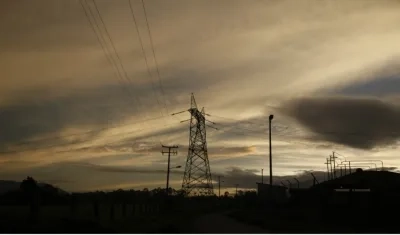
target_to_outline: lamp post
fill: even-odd
[[[270,114],[272,115],[269,115],[269,161],[270,175],[269,179],[270,185],[271,188],[272,186],[273,179],[272,166],[272,152],[271,135],[271,123],[274,116],[274,115]]]
[[[262,176],[261,178],[261,182],[263,185],[263,169],[261,169]]]
[[[221,177],[224,177],[222,176],[218,176],[218,195],[220,198],[220,189],[221,181]],[[222,182],[224,182],[223,180]]]

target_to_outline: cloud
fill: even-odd
[[[148,93],[146,86],[151,85],[149,84],[139,86],[134,85],[124,87],[134,92],[136,100],[124,94],[123,87],[117,85],[78,90],[65,95],[57,96],[43,97],[44,91],[40,91],[30,92],[31,95],[39,97],[39,100],[26,98],[22,98],[6,105],[0,106],[0,127],[4,133],[0,138],[0,148],[4,149],[7,145],[11,145],[41,137],[51,136],[54,138],[47,138],[47,146],[51,142],[56,142],[51,144],[59,144],[69,139],[53,137],[59,133],[68,134],[71,128],[75,134],[80,129],[89,130],[93,129],[98,131],[89,132],[85,135],[77,135],[69,137],[78,140],[80,136],[84,140],[90,139],[102,133],[102,129],[115,125],[119,125],[124,124],[128,121],[135,120],[132,124],[139,123],[147,118],[149,113],[156,117],[156,106],[152,109],[144,109],[145,106],[154,105],[155,101],[152,97],[153,93]],[[41,143],[35,143],[36,146]],[[140,100],[136,98],[140,96]]]
[[[211,165],[219,173],[228,166],[258,167],[268,152],[268,114],[274,112],[273,131],[274,155],[280,172],[290,173],[297,168],[315,169],[325,159],[321,156],[333,148],[357,158],[363,154],[379,154],[374,152],[359,152],[341,145],[366,149],[391,143],[391,139],[368,145],[345,138],[331,138],[308,136],[316,131],[312,127],[331,127],[328,120],[341,126],[344,121],[339,119],[324,119],[321,124],[299,122],[297,115],[288,115],[270,107],[301,94],[306,96],[326,92],[335,96],[344,88],[367,82],[369,88],[345,89],[341,93],[369,93],[378,83],[384,83],[385,95],[396,95],[397,58],[400,52],[398,44],[400,40],[398,2],[390,0],[378,3],[359,0],[340,2],[308,1],[304,4],[296,1],[211,1],[195,0],[188,2],[179,0],[146,2],[146,9],[158,64],[156,69],[146,23],[140,1],[132,1],[150,72],[146,66],[141,46],[127,1],[96,1],[129,80],[118,78],[116,69],[109,64],[78,1],[44,0],[34,3],[16,0],[0,2],[0,20],[9,23],[0,25],[0,30],[5,36],[0,42],[0,75],[3,79],[0,83],[0,151],[17,150],[0,158],[0,162],[8,171],[34,168],[40,165],[69,161],[89,162],[96,165],[120,166],[124,164],[157,168],[166,159],[160,153],[160,144],[175,144],[182,146],[175,161],[181,163],[186,156],[189,132],[186,123],[179,126],[179,121],[189,118],[189,113],[170,117],[164,106],[164,100],[170,113],[189,109],[190,93],[194,92],[200,108],[204,106],[208,114],[237,119],[229,121],[210,115],[208,120],[215,121],[219,130],[206,129]],[[125,179],[117,173],[111,173],[107,186]],[[396,154],[382,148],[381,154],[390,160]],[[143,119],[156,117],[164,114],[164,118],[138,124]],[[107,40],[106,47],[114,51],[103,27],[102,34]],[[78,187],[101,186],[93,180]],[[87,179],[88,171],[81,170],[77,176]],[[157,73],[159,72],[165,96],[161,93]],[[96,12],[92,1],[88,1],[92,11]],[[33,148],[37,151],[16,152]],[[385,80],[389,75],[395,78],[391,81]],[[88,134],[71,135],[92,130]],[[111,53],[112,57],[117,60],[117,54]],[[363,129],[360,124],[355,130]]]
[[[351,147],[363,149],[371,149],[375,147],[393,144],[400,136],[400,107],[377,99],[369,98],[333,97],[315,97],[311,98],[300,98],[289,101],[283,107],[283,112],[292,117],[301,124],[317,135],[311,138],[314,140],[322,140],[345,145]]]
[[[144,169],[135,167],[131,167],[111,166],[99,165],[81,162],[70,162],[68,163],[64,163],[73,166],[75,165],[80,167],[89,168],[93,170],[101,172],[114,173],[135,173],[150,174],[148,173],[155,174],[166,174],[167,172],[166,170],[148,169],[144,168]],[[180,171],[172,170],[171,169],[170,174],[182,174],[182,172]]]

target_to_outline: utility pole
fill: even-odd
[[[334,180],[336,177],[336,169],[335,160],[334,156],[330,155],[330,159],[331,163],[333,162],[332,176]],[[331,166],[332,168],[332,165]]]
[[[334,169],[334,176],[336,179],[336,158],[338,157],[335,157],[335,152],[333,152],[332,159],[333,157]]]
[[[349,160],[348,164],[349,162],[349,173],[351,174],[352,173],[351,166],[351,162]]]
[[[218,176],[218,195],[220,198],[220,189],[221,181],[221,177],[224,177],[222,176]]]
[[[272,187],[273,180],[272,167],[272,149],[271,132],[271,123],[274,116],[275,115],[269,115],[269,161],[270,175],[269,177],[270,187]]]
[[[327,158],[326,160],[328,161],[325,163],[327,166],[327,180],[330,180],[330,176],[329,163],[329,159]]]
[[[236,190],[236,195],[237,197],[238,190],[237,190],[239,185],[237,184],[235,184]]]
[[[261,182],[263,185],[263,169],[261,169],[262,176],[261,179],[262,179]]]
[[[162,153],[163,155],[167,153],[168,153],[168,163],[167,174],[166,191],[167,195],[169,195],[169,182],[170,166],[170,157],[171,153],[176,155],[177,153],[177,151],[173,151],[171,152],[172,149],[176,149],[179,147],[177,146],[166,146],[162,145],[163,148],[168,148],[168,151],[166,152],[162,151]]]

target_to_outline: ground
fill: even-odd
[[[194,220],[192,225],[193,233],[201,233],[224,234],[229,233],[233,234],[238,233],[268,233],[268,231],[258,227],[242,223],[234,219],[227,216],[226,213],[216,213],[212,214],[208,214],[202,215]]]

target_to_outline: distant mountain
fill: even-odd
[[[20,189],[20,186],[21,182],[14,181],[0,180],[0,195],[4,194],[11,191],[15,191]],[[64,195],[69,194],[69,193],[61,189],[46,183],[41,183],[39,182],[38,184],[40,188],[41,188],[46,191],[53,192],[60,195]]]

